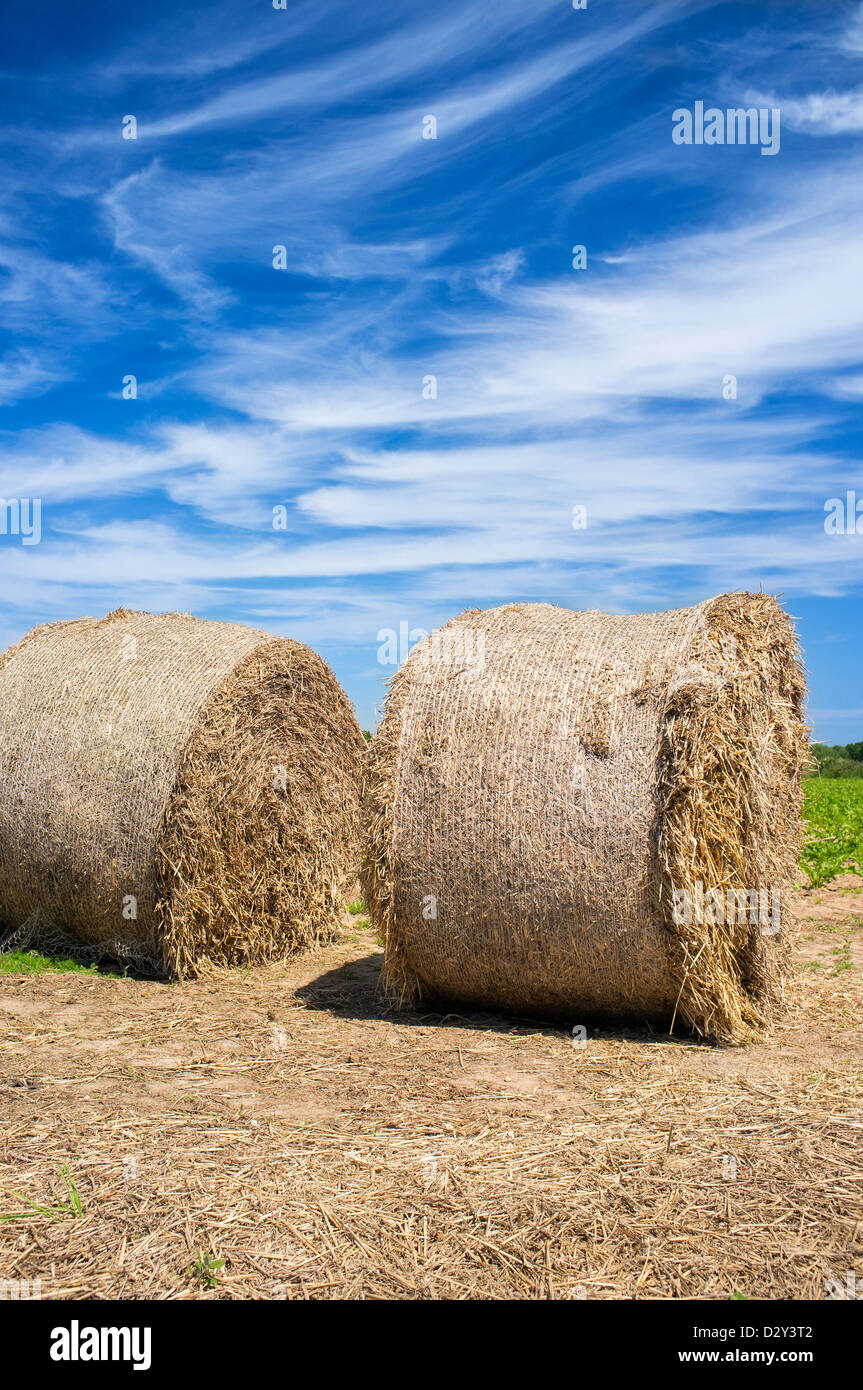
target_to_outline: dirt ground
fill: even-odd
[[[824,889],[799,892],[800,937],[788,1017],[770,1039],[748,1049],[724,1050],[638,1029],[591,1030],[584,1048],[558,1027],[488,1015],[394,1014],[375,993],[383,953],[351,918],[341,943],[292,963],[181,984],[60,973],[0,977],[0,1279],[39,1279],[43,1298],[825,1298],[825,1279],[863,1287],[863,1108],[863,879],[847,875]],[[65,1209],[64,1167],[75,1184],[82,1210]]]

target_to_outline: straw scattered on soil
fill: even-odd
[[[43,1298],[622,1298],[824,1298],[825,1280],[863,1269],[863,1106],[863,880],[850,876],[827,888],[800,893],[802,934],[791,977],[788,1014],[768,1040],[733,1050],[616,1026],[589,1035],[585,1049],[556,1027],[490,1015],[393,1013],[376,990],[382,957],[374,938],[346,917],[344,940],[291,963],[174,984],[73,975],[4,977],[0,986],[0,1215],[22,1211],[22,1198],[45,1208],[67,1196],[59,1170],[66,1166],[80,1193],[83,1213],[0,1221],[0,1277],[40,1279]],[[203,1254],[225,1261],[211,1288],[195,1269]]]

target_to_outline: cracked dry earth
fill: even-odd
[[[863,879],[848,874],[825,889],[798,892],[799,940],[788,1016],[769,1039],[746,1049],[724,1050],[640,1029],[592,1029],[583,1049],[558,1027],[488,1015],[393,1013],[376,993],[382,955],[374,937],[349,920],[340,943],[291,963],[178,984],[75,973],[0,977],[0,1279],[39,1279],[43,1298],[626,1298],[775,1299],[825,1297],[825,1279],[863,1278],[861,941]],[[70,1201],[64,1168],[80,1199],[80,1213]]]

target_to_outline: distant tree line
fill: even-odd
[[[863,777],[863,741],[842,745],[828,745],[814,742],[811,746],[811,752],[817,764],[817,769],[813,769],[813,773],[818,772],[822,778]]]

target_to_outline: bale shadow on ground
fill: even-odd
[[[389,1020],[406,1028],[447,1027],[510,1035],[542,1035],[550,1038],[571,1037],[572,1027],[565,1022],[517,1014],[456,1008],[444,1002],[427,1001],[418,1007],[399,1007],[384,995],[379,982],[383,959],[380,954],[372,953],[328,970],[295,990],[295,997],[312,1009],[326,1012],[337,1018],[360,1021],[372,1018]],[[647,1021],[641,1025],[585,1015],[578,1022],[588,1029],[591,1040],[638,1042],[646,1045],[701,1046],[714,1050],[711,1044],[682,1032],[672,1035]]]

